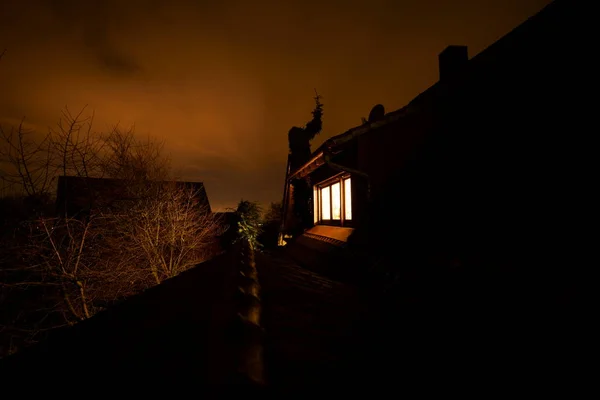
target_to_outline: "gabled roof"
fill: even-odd
[[[58,180],[56,205],[59,212],[66,212],[70,215],[74,215],[93,206],[110,206],[119,201],[129,200],[127,190],[127,182],[119,179],[83,177],[73,176],[60,176]],[[201,206],[207,207],[210,212],[210,204],[203,182],[184,182],[176,181],[175,184],[179,187],[190,189],[196,192]],[[172,182],[164,182],[164,184],[169,184]]]
[[[422,108],[422,103],[434,95],[439,83],[437,83],[419,95],[408,104],[400,109],[386,114],[382,119],[372,122],[368,122],[364,124],[350,129],[343,133],[330,138],[320,145],[313,153],[310,160],[291,174],[289,178],[301,177],[306,175],[308,169],[312,166],[318,166],[324,163],[323,158],[326,153],[334,153],[340,150],[343,145],[353,140],[362,135],[399,120],[404,117]]]
[[[577,9],[578,5],[573,0],[555,0],[544,8],[472,58],[467,63],[465,73],[475,70],[484,70],[495,63],[497,59],[511,53],[519,44],[526,43],[532,32],[537,32],[541,35],[548,29],[555,26],[558,22]],[[382,119],[351,128],[345,132],[328,139],[313,152],[310,160],[289,175],[289,179],[302,177],[324,163],[324,154],[338,152],[343,144],[347,143],[362,135],[397,121],[430,105],[433,100],[447,89],[447,83],[439,81],[417,96],[405,106],[395,111],[385,114]]]

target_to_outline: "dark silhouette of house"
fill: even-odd
[[[168,181],[162,182],[130,182],[126,180],[119,179],[66,176],[58,177],[56,206],[57,212],[62,215],[77,216],[88,214],[93,209],[102,209],[118,207],[134,200],[139,200],[140,196],[150,193],[150,189],[146,192],[145,187],[149,189],[152,184],[154,189],[171,185],[193,191],[201,207],[210,213],[211,209],[209,200],[203,182]],[[132,190],[133,185],[143,185],[142,190]]]
[[[589,168],[591,139],[589,133],[591,111],[586,99],[589,83],[596,74],[592,72],[591,27],[585,23],[586,2],[557,0],[471,59],[465,46],[450,46],[438,55],[440,80],[402,108],[383,115],[380,105],[372,113],[376,118],[325,141],[301,167],[287,170],[282,235],[309,265],[344,246],[354,247],[372,255],[388,251],[412,264],[496,263],[542,267],[557,264],[559,256],[569,266],[576,254],[575,221],[586,217],[583,204],[591,177]],[[305,199],[313,205],[313,227],[293,239],[294,222],[290,181],[304,178],[313,188],[312,197]]]
[[[409,371],[429,371],[431,382],[447,376],[456,383],[480,373],[482,379],[502,379],[497,385],[533,382],[535,373],[545,377],[540,386],[548,385],[551,379],[567,380],[574,369],[583,364],[592,342],[585,339],[593,290],[588,284],[589,260],[596,259],[587,228],[593,207],[591,182],[595,182],[593,119],[591,85],[597,74],[592,31],[597,30],[585,16],[592,15],[591,2],[556,0],[470,60],[464,46],[450,46],[439,55],[440,80],[402,108],[326,140],[303,166],[287,171],[282,238],[288,242],[284,248],[300,265],[337,278],[353,281],[365,287],[370,299],[369,348],[362,365],[374,366],[371,378],[376,382],[395,381],[402,375],[394,368],[377,368],[378,362],[407,363]],[[306,179],[312,188],[313,227],[294,237],[296,218],[292,213],[292,179]]]

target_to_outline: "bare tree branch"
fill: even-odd
[[[5,292],[18,297],[23,290],[30,291],[44,301],[25,311],[19,311],[10,324],[0,320],[0,326],[10,326],[10,349],[20,347],[14,341],[18,332],[27,332],[28,337],[19,339],[23,346],[51,327],[71,324],[90,317],[108,305],[160,283],[210,258],[220,251],[217,238],[224,228],[211,211],[203,206],[199,193],[170,179],[170,160],[163,154],[164,143],[150,138],[138,139],[133,129],[123,130],[117,125],[107,134],[93,132],[93,115],[85,116],[86,107],[74,114],[66,107],[56,127],[41,136],[24,128],[24,122],[8,133],[0,128],[0,155],[6,166],[2,180],[14,186],[23,196],[20,205],[38,196],[51,212],[32,212],[27,207],[8,237],[0,237],[0,261],[7,266],[0,269],[0,302]],[[54,189],[51,185],[59,175],[80,177],[86,182],[88,178],[108,177],[116,181],[115,198],[108,202],[89,202],[94,205],[83,215],[55,215],[54,210]]]

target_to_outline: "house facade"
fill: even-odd
[[[586,170],[579,166],[583,159],[587,113],[582,114],[587,83],[592,73],[587,67],[591,59],[584,34],[590,27],[582,25],[583,2],[557,0],[471,59],[465,46],[450,46],[438,55],[440,80],[399,110],[383,113],[380,104],[374,108],[368,121],[324,142],[303,165],[293,170],[288,166],[284,196],[283,240],[305,243],[317,240],[344,247],[350,239],[392,247],[401,245],[409,253],[438,254],[431,257],[449,257],[449,252],[476,253],[482,257],[503,253],[506,257],[525,248],[532,252],[532,235],[548,244],[564,239],[563,213],[567,203],[559,201],[566,190],[576,189]],[[312,209],[312,225],[294,237],[293,192],[291,181],[303,178],[312,188],[312,195],[307,199]]]

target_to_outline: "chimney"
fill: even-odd
[[[439,54],[439,75],[441,81],[445,81],[454,77],[465,67],[468,61],[468,51],[467,46],[453,45],[449,46]]]

